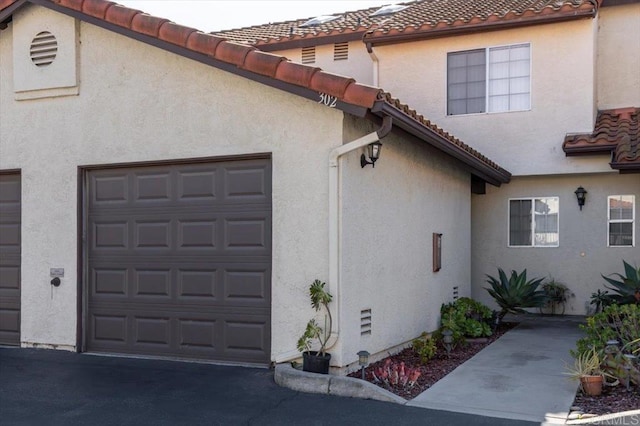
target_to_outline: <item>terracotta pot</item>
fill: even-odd
[[[598,375],[596,376],[581,376],[580,380],[582,388],[586,395],[591,396],[597,396],[601,395],[603,383],[603,375]]]

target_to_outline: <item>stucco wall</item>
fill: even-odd
[[[619,107],[640,106],[640,3],[601,8],[599,14],[599,22],[597,46],[597,72],[598,106],[601,110]]]
[[[345,363],[356,361],[358,351],[364,349],[374,354],[414,338],[424,331],[434,331],[438,326],[440,304],[452,300],[454,286],[459,286],[460,296],[470,296],[470,176],[454,161],[421,142],[401,139],[393,132],[382,140],[383,145],[381,155],[374,168],[368,166],[361,168],[359,159],[364,150],[358,150],[345,155],[341,163],[343,179],[342,196],[342,241],[341,292],[344,302],[341,311],[341,344],[337,350],[344,358]],[[442,269],[434,274],[432,270],[432,233],[443,233]],[[364,309],[372,309],[372,334],[363,336],[360,332],[360,312]]]
[[[0,34],[0,169],[22,169],[22,340],[24,344],[35,343],[61,345],[71,348],[76,345],[77,247],[77,175],[79,166],[261,153],[271,153],[273,168],[273,260],[272,357],[295,349],[295,342],[308,318],[307,284],[316,278],[327,276],[328,241],[327,237],[328,171],[327,161],[330,148],[342,144],[343,114],[315,103],[206,66],[85,23],[80,24],[80,49],[79,53],[80,95],[15,102],[13,90],[12,35],[24,24],[33,19],[46,21],[48,26],[67,25],[67,18],[49,10],[33,7],[15,14],[13,23]],[[64,283],[51,291],[49,267],[65,267]]]
[[[362,84],[373,85],[373,66],[370,58],[362,41],[358,40],[349,42],[348,59],[335,61],[334,58],[334,43],[316,46],[316,62],[308,65],[319,67],[326,71],[354,78],[357,81]],[[295,62],[301,63],[301,48],[276,51],[272,53],[284,56]]]
[[[589,302],[591,293],[604,288],[605,281],[599,276],[623,271],[623,260],[640,266],[639,210],[640,206],[640,177],[636,174],[622,175],[611,173],[566,177],[515,178],[507,185],[500,188],[489,187],[486,195],[472,195],[472,295],[478,300],[495,306],[491,297],[483,288],[487,286],[485,274],[496,276],[498,266],[506,271],[527,269],[529,278],[538,277],[552,277],[566,284],[575,295],[567,304],[567,314],[585,314],[585,302]],[[507,248],[508,234],[508,199],[513,198],[555,196],[559,197],[559,247],[524,247]],[[607,198],[611,195],[635,195],[636,204],[635,235],[635,247],[607,247]],[[574,192],[578,186],[582,186],[588,191],[585,205],[580,212]]]
[[[515,175],[529,175],[608,171],[608,163],[600,158],[567,158],[562,150],[562,143],[567,133],[593,131],[595,112],[594,74],[595,52],[593,33],[596,22],[591,18],[576,21],[527,27],[502,31],[488,32],[376,47],[375,51],[380,59],[380,85],[436,123],[506,168]],[[531,111],[474,114],[446,116],[447,83],[447,53],[472,49],[521,43],[531,43]]]

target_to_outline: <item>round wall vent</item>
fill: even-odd
[[[54,60],[56,56],[58,47],[56,38],[53,34],[47,31],[44,31],[37,34],[31,42],[30,51],[30,56],[33,63],[39,67],[50,65]]]

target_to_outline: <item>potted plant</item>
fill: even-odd
[[[579,380],[582,389],[585,394],[591,396],[597,396],[601,395],[604,378],[604,373],[601,367],[601,361],[598,353],[593,347],[591,350],[577,356],[575,359],[573,366],[567,366],[567,374],[573,379]]]
[[[566,303],[569,297],[573,296],[573,295],[566,285],[551,278],[549,281],[542,284],[542,290],[545,294],[546,298],[546,303],[539,308],[541,314],[564,315]]]
[[[331,354],[326,353],[326,346],[332,331],[332,316],[328,305],[332,300],[332,296],[325,288],[326,283],[316,280],[310,285],[309,294],[312,306],[318,313],[323,307],[325,312],[324,319],[324,326],[321,328],[314,318],[309,321],[303,334],[297,342],[297,349],[303,354],[303,371],[328,374]],[[312,351],[312,341],[316,338],[320,348],[316,351]]]

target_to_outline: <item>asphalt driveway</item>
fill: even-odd
[[[85,355],[51,350],[0,348],[0,425],[7,425],[186,425],[410,425],[527,425],[532,423],[432,410],[388,403],[324,395],[300,393],[275,385],[271,370],[178,362]]]

